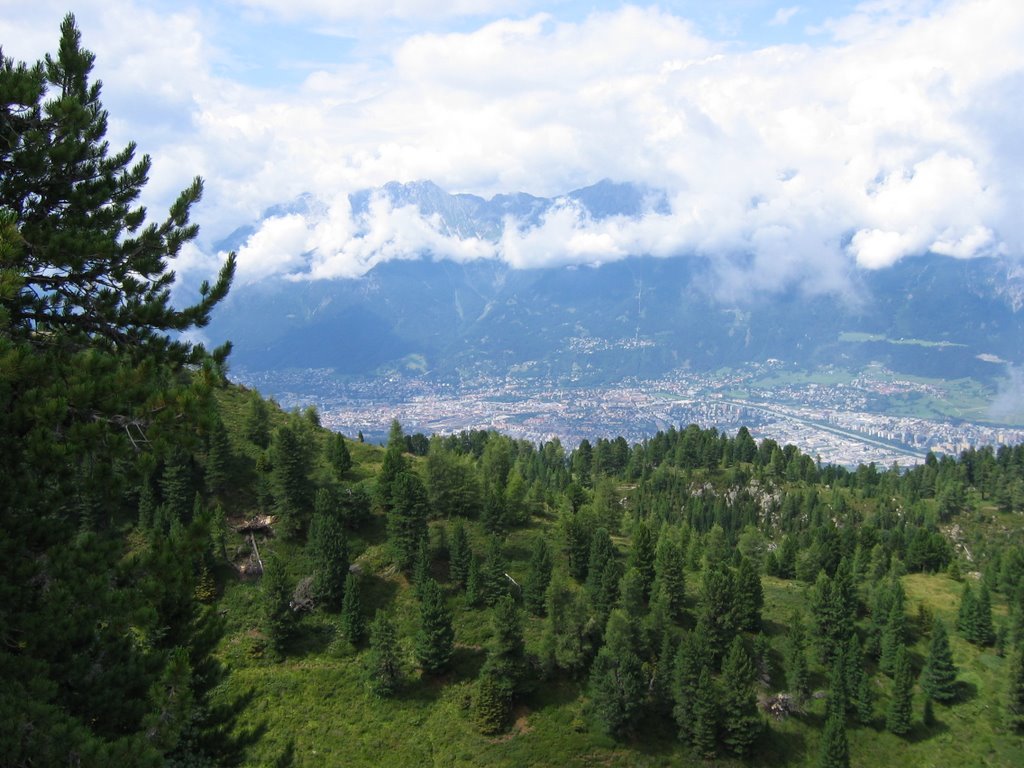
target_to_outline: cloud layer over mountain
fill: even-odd
[[[162,16],[126,0],[113,0],[93,27],[83,22],[86,44],[98,51],[99,75],[116,87],[115,101],[143,91],[151,109],[168,114],[147,136],[155,138],[154,196],[182,187],[196,171],[208,178],[207,230],[253,220],[261,209],[309,190],[322,204],[315,217],[290,213],[266,220],[239,252],[243,279],[283,275],[323,278],[361,275],[381,261],[429,254],[450,259],[500,258],[518,267],[602,263],[633,254],[704,256],[715,261],[725,291],[800,285],[812,291],[841,289],[851,268],[884,268],[909,255],[930,251],[959,259],[994,254],[1017,260],[1024,251],[1022,121],[1024,72],[1024,5],[1013,0],[877,0],[803,31],[798,43],[738,46],[669,11],[623,5],[567,21],[546,12],[515,15],[516,3],[495,3],[482,21],[397,33],[371,50],[358,40],[336,38],[337,58],[318,50],[320,64],[286,87],[245,81],[245,64],[224,48],[226,17],[198,7]],[[352,212],[348,193],[397,180],[433,179],[445,189],[486,195],[522,191],[551,197],[607,177],[665,190],[669,208],[635,217],[592,218],[569,201],[528,227],[511,217],[495,238],[464,236],[417,210],[378,198],[366,211]],[[300,17],[328,26],[360,15],[348,7],[306,2],[286,12],[280,4],[252,0],[243,6],[272,20]],[[420,19],[421,2],[395,3],[388,14]],[[776,26],[799,23],[797,6],[772,14]],[[129,37],[114,19],[137,17],[143,21]],[[0,27],[5,42],[20,29],[9,21]],[[193,253],[193,263],[203,264],[213,254]],[[6,55],[34,56],[5,44]],[[52,49],[55,23],[42,45]],[[114,126],[128,135],[136,124]]]

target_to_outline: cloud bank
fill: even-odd
[[[813,291],[841,290],[852,268],[881,269],[911,255],[929,252],[957,259],[989,255],[1019,260],[1024,244],[1020,203],[1024,196],[1024,155],[1018,139],[1024,128],[1024,5],[1010,0],[874,1],[808,30],[799,44],[743,47],[708,34],[680,15],[656,8],[617,5],[568,22],[551,13],[514,14],[518,4],[497,1],[484,8],[490,20],[427,32],[408,31],[367,48],[339,39],[337,59],[319,63],[288,88],[255,85],[238,75],[246,63],[223,44],[226,20],[214,11],[187,9],[166,17],[172,24],[126,0],[111,0],[129,18],[143,19],[134,36],[124,35],[108,2],[97,32],[83,23],[86,43],[97,51],[99,71],[121,100],[144,90],[153,109],[174,113],[143,136],[155,139],[154,197],[182,187],[195,172],[206,176],[208,195],[200,220],[211,238],[256,217],[267,206],[309,191],[326,206],[317,216],[284,215],[266,220],[238,253],[244,279],[353,277],[387,260],[404,258],[503,259],[514,267],[601,263],[634,254],[702,256],[712,261],[729,290],[750,286],[771,290],[797,285]],[[537,227],[508,220],[500,237],[489,240],[449,233],[436,218],[378,199],[368,212],[352,213],[347,193],[397,180],[431,179],[449,191],[489,195],[520,191],[553,197],[605,177],[641,183],[666,191],[671,211],[634,218],[590,219],[571,205],[556,206]],[[294,15],[327,23],[353,16],[355,4],[293,3]],[[248,0],[246,13],[289,18],[278,4]],[[414,19],[424,4],[412,0],[387,5],[390,14]],[[784,8],[770,21],[790,27],[806,19],[795,7]],[[4,39],[18,30],[0,23]]]

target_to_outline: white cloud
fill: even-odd
[[[80,15],[87,45],[95,49],[109,99],[167,115],[152,125],[138,122],[134,111],[115,126],[118,137],[148,125],[140,143],[155,156],[151,198],[168,198],[197,172],[207,178],[207,197],[196,215],[211,239],[255,217],[263,208],[309,190],[326,203],[329,212],[318,220],[272,222],[248,244],[241,270],[251,278],[273,274],[322,278],[357,275],[391,258],[503,258],[516,266],[606,262],[634,253],[697,255],[714,261],[722,291],[802,285],[809,290],[841,290],[851,267],[885,268],[910,253],[933,252],[959,258],[1004,254],[1018,259],[1024,249],[1024,227],[1018,222],[1024,155],[1017,148],[1024,107],[1014,95],[1024,78],[1024,4],[995,0],[866,3],[800,44],[744,50],[701,36],[685,18],[656,8],[617,7],[569,24],[551,13],[491,20],[467,31],[412,33],[387,49],[340,58],[291,88],[260,87],[229,80],[216,21],[189,7],[166,17],[126,0],[116,0],[116,14],[90,2]],[[392,209],[379,200],[361,220],[348,209],[347,192],[396,180],[432,179],[448,190],[483,194],[520,191],[553,196],[604,177],[641,182],[667,190],[673,211],[632,220],[589,221],[571,206],[559,207],[533,230],[513,223],[496,243],[458,239],[412,209]],[[303,1],[286,5],[252,0],[242,6],[275,19],[333,20],[357,14],[356,4]],[[426,2],[396,0],[373,13],[415,18]],[[0,22],[2,40],[36,33],[35,28]],[[497,2],[477,9],[512,14],[535,5]],[[776,20],[790,19],[795,7],[779,9]],[[53,49],[55,20],[42,49]]]
[[[769,26],[785,26],[800,10],[800,6],[791,6],[787,7],[779,8],[768,22]]]

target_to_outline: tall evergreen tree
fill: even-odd
[[[415,639],[416,658],[427,673],[436,674],[447,668],[454,650],[454,640],[453,617],[441,588],[433,579],[428,578],[420,590],[420,626]]]
[[[716,689],[708,667],[703,665],[699,673],[692,703],[692,715],[693,721],[691,742],[697,755],[709,760],[715,756],[717,749],[718,714]]]
[[[368,658],[368,679],[372,692],[381,697],[391,696],[401,687],[403,675],[397,631],[392,620],[384,611],[378,610],[370,627],[370,650]]]
[[[914,682],[914,677],[909,655],[906,646],[900,645],[896,653],[893,676],[893,683],[890,701],[886,716],[886,729],[897,735],[904,735],[908,733],[911,727],[912,705],[912,690]]]
[[[677,726],[679,739],[685,742],[692,743],[694,732],[694,706],[701,669],[706,660],[702,658],[701,650],[698,646],[694,633],[688,632],[683,637],[678,647],[674,661],[672,684],[672,697],[674,701],[673,716]]]
[[[429,511],[426,492],[422,482],[416,474],[410,471],[403,471],[396,475],[391,485],[391,505],[387,517],[389,544],[399,568],[408,572],[414,565],[422,543],[427,536],[427,519]]]
[[[204,326],[230,286],[236,260],[230,256],[214,285],[203,285],[197,303],[178,310],[171,302],[172,261],[198,232],[188,218],[203,189],[198,178],[178,197],[165,220],[149,224],[139,202],[151,166],[149,157],[136,158],[134,143],[111,153],[99,81],[91,80],[95,57],[83,45],[73,15],[64,18],[58,52],[31,66],[0,57],[0,379],[0,514],[4,556],[0,561],[5,642],[0,647],[4,694],[0,694],[0,718],[5,723],[0,750],[8,764],[64,764],[73,755],[97,764],[117,764],[129,755],[138,764],[158,764],[186,747],[184,733],[173,747],[167,737],[159,748],[147,738],[147,717],[163,706],[151,692],[173,679],[179,704],[191,700],[193,732],[200,729],[197,658],[180,665],[173,647],[200,647],[192,619],[202,613],[193,597],[194,551],[186,558],[134,557],[126,564],[124,533],[138,519],[133,490],[176,445],[199,449],[200,425],[212,418],[212,390],[221,380],[228,347],[211,352],[185,341],[189,329]],[[181,620],[161,635],[162,612],[153,605],[166,599]],[[185,524],[189,544],[208,540],[202,525]],[[186,518],[194,495],[187,493],[182,510]]]
[[[269,409],[265,400],[258,393],[253,392],[249,399],[243,428],[245,438],[258,447],[265,450],[270,444],[270,420]]]
[[[270,446],[271,480],[275,504],[275,513],[279,516],[281,530],[286,537],[296,538],[304,532],[309,521],[313,501],[312,484],[309,477],[311,463],[308,451],[296,428],[289,424],[282,424],[274,433]]]
[[[332,432],[328,434],[325,449],[325,453],[327,460],[337,479],[342,479],[352,466],[352,458],[347,446],[345,438],[339,433]]]
[[[761,612],[764,600],[763,590],[759,575],[751,560],[744,557],[740,562],[735,579],[733,620],[737,630],[749,632],[755,632],[759,630],[761,625]]]
[[[207,440],[207,453],[204,468],[204,479],[207,492],[216,496],[224,490],[228,472],[228,465],[231,458],[231,449],[226,428],[222,420],[218,417],[212,423]]]
[[[892,603],[881,640],[881,652],[879,660],[879,669],[892,677],[895,677],[896,661],[899,650],[905,648],[906,636],[906,619],[902,601],[897,600]]]
[[[458,587],[465,588],[467,582],[471,552],[468,538],[463,522],[457,519],[453,522],[448,544],[449,554],[449,579],[452,584]]]
[[[545,597],[552,575],[553,565],[549,549],[544,537],[537,537],[534,544],[529,565],[529,569],[523,583],[523,601],[528,611],[535,616],[543,616],[545,608]]]
[[[627,563],[627,568],[635,568],[640,577],[640,582],[644,601],[649,600],[656,572],[655,566],[656,556],[656,543],[650,527],[647,522],[642,521],[637,524],[634,529],[632,544]]]
[[[948,703],[956,699],[957,694],[956,681],[957,671],[953,658],[945,625],[940,619],[936,619],[933,624],[928,656],[921,677],[921,688],[930,699],[944,703]]]
[[[591,697],[596,717],[605,733],[618,739],[633,731],[642,713],[645,694],[645,683],[642,673],[641,662],[631,641],[630,619],[622,611],[616,610],[611,613],[605,635],[608,640],[600,651],[591,669],[590,680]]]
[[[362,611],[361,588],[358,576],[353,573],[349,573],[346,578],[344,586],[344,595],[341,608],[340,622],[341,632],[345,639],[354,646],[358,646],[363,640],[366,633],[365,621]]]
[[[791,617],[788,628],[786,649],[785,664],[787,686],[798,702],[804,701],[810,692],[808,663],[806,653],[806,635],[802,615],[796,611]]]
[[[850,763],[845,718],[839,713],[833,712],[826,720],[818,755],[817,768],[849,768]]]
[[[508,581],[505,574],[505,563],[500,540],[494,536],[490,536],[487,541],[483,560],[480,564],[478,583],[478,590],[479,598],[486,606],[493,606],[498,603],[501,598],[507,595],[509,590]]]
[[[263,630],[275,654],[283,654],[294,633],[296,626],[296,619],[290,605],[292,594],[292,586],[287,576],[283,563],[275,556],[266,558],[262,584]]]
[[[666,526],[662,530],[657,546],[655,564],[656,582],[664,591],[671,619],[679,623],[685,616],[686,593],[685,556],[679,543]]]
[[[347,539],[338,517],[332,513],[324,512],[315,516],[310,527],[309,549],[314,568],[313,581],[313,590],[317,603],[330,611],[336,611],[341,608],[346,580],[349,573],[349,557]]]
[[[763,725],[757,710],[757,701],[754,689],[754,668],[741,638],[738,634],[733,640],[723,663],[721,683],[722,693],[721,701],[723,741],[734,754],[740,757],[749,755],[754,744],[762,729]]]
[[[1024,734],[1024,642],[1018,642],[1017,647],[1011,655],[1009,661],[1008,678],[1006,698],[1006,718],[1008,727],[1017,734]]]

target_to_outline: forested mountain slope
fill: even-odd
[[[0,65],[3,117],[0,174],[0,765],[87,766],[669,764],[746,761],[761,765],[1019,765],[1024,759],[1024,446],[930,459],[912,470],[820,466],[794,447],[687,426],[630,446],[623,438],[587,440],[569,454],[556,440],[539,446],[486,431],[443,436],[405,435],[397,421],[384,448],[323,430],[315,410],[290,413],[224,379],[228,348],[211,351],[174,339],[204,324],[233,281],[233,257],[193,305],[178,310],[169,303],[170,261],[195,234],[187,213],[202,191],[197,179],[160,224],[148,225],[136,202],[149,165],[129,148],[112,156],[103,140],[107,122],[73,18],[66,19],[58,55],[34,66]]]

